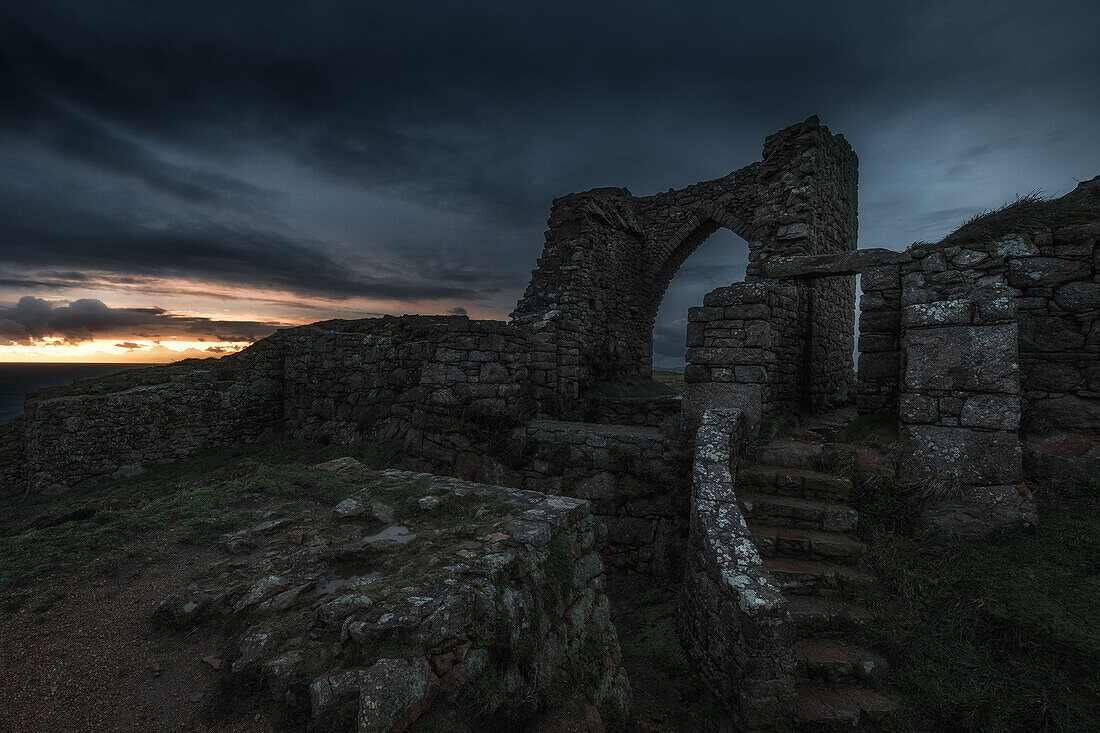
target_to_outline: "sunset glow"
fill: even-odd
[[[63,362],[86,363],[115,363],[132,362],[137,363],[170,362],[188,358],[200,358],[217,357],[236,352],[248,346],[250,342],[220,342],[213,344],[204,341],[118,342],[111,340],[93,340],[72,345],[59,339],[41,341],[31,345],[15,345],[0,347],[0,362]]]

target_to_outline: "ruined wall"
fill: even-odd
[[[586,385],[606,379],[645,379],[650,376],[653,323],[662,298],[677,270],[704,240],[721,225],[748,241],[750,258],[746,279],[757,279],[760,264],[775,256],[852,250],[856,245],[856,159],[847,143],[812,118],[767,138],[762,160],[725,177],[646,197],[634,197],[624,189],[600,189],[556,199],[548,224],[545,249],[526,292],[513,313],[514,322],[530,330],[544,329],[557,346],[560,409],[567,411]],[[829,403],[851,373],[853,288],[849,277],[812,284],[808,303],[810,351],[818,361],[806,385],[813,404],[821,407]]]
[[[179,459],[211,447],[253,440],[277,428],[281,422],[281,351],[277,339],[261,341],[244,352],[223,359],[190,362],[133,373],[126,372],[72,387],[38,391],[28,396],[23,421],[25,475],[34,491],[62,490],[99,477],[141,470],[143,462]],[[140,381],[135,387],[127,384],[132,378]],[[139,383],[144,379],[156,382],[149,384]]]
[[[0,425],[0,497],[25,491],[24,439],[24,418],[20,416]]]
[[[641,378],[644,364],[651,364],[651,344],[637,337],[642,311],[636,288],[644,280],[643,263],[644,236],[633,196],[624,188],[603,188],[554,200],[546,234],[546,244],[525,294],[512,314],[514,324],[543,333],[544,343],[552,345],[556,376],[554,387],[565,405],[577,398],[582,384],[622,378]]]
[[[901,288],[899,315],[901,319],[911,306],[969,298],[994,285],[1012,299],[1018,331],[1020,423],[1031,460],[1042,470],[1089,472],[1100,470],[1100,347],[1100,261],[1097,246],[1100,223],[1043,227],[991,237],[968,235],[965,229],[938,244],[913,246],[897,266]],[[1088,181],[1066,197],[1050,204],[1100,207],[1100,186]],[[884,372],[879,387],[889,379]],[[887,309],[882,309],[882,318],[889,318]]]
[[[685,560],[689,490],[686,479],[690,457],[688,445],[679,434],[667,435],[653,428],[546,421],[534,421],[515,430],[506,458],[511,470],[507,480],[526,489],[587,499],[602,527],[599,541],[600,553],[609,564],[662,578],[679,578]]]
[[[777,723],[794,695],[795,659],[793,629],[787,601],[764,565],[736,499],[736,465],[744,434],[743,417],[736,409],[712,409],[703,413],[696,441],[692,478],[690,553],[681,591],[682,627],[685,645],[706,680],[730,708],[739,727],[753,730]]]
[[[410,428],[422,435],[407,447],[444,462],[454,462],[456,447],[442,440],[424,442],[423,433],[460,433],[464,413],[516,410],[523,400],[533,404],[539,389],[530,380],[535,355],[526,334],[502,322],[470,320],[464,317],[402,317],[326,323],[285,332],[285,416],[288,433],[348,443],[365,434],[379,439],[407,438]]]
[[[795,413],[804,405],[806,382],[809,376],[806,367],[806,313],[808,289],[802,285],[766,283],[741,283],[712,291],[704,297],[704,306],[689,309],[687,365],[685,371],[684,424],[690,430],[697,426],[704,410],[713,407],[737,407],[748,417],[752,426],[781,413]]]
[[[1035,524],[1037,513],[1032,495],[1023,485],[1021,450],[1018,435],[1020,416],[1020,381],[1015,301],[1004,287],[990,286],[971,291],[968,297],[910,305],[904,309],[902,319],[903,376],[900,399],[901,440],[905,449],[898,468],[901,475],[953,480],[960,484],[954,491],[942,491],[925,510],[932,523],[979,535],[990,529]]]
[[[895,264],[887,263],[869,267],[862,271],[860,282],[861,289],[858,346],[859,351],[857,408],[860,414],[897,414],[901,365],[901,284],[899,267]]]

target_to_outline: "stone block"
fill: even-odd
[[[883,266],[869,267],[863,270],[860,277],[860,286],[864,291],[900,288],[900,274],[897,265],[892,266]]]
[[[965,488],[959,496],[933,503],[925,507],[922,515],[932,526],[953,532],[969,538],[981,538],[997,531],[1006,531],[1019,528],[1034,527],[1038,521],[1037,507],[1032,493],[1024,486],[1016,484],[997,486],[978,486]]]
[[[1015,432],[977,430],[969,428],[902,424],[901,432],[904,455],[900,471],[910,478],[933,477],[949,477],[968,485],[1001,485],[1018,483],[1022,476],[1022,456],[1019,438]]]
[[[902,312],[902,325],[907,328],[952,325],[970,325],[974,303],[968,299],[960,299],[910,305],[904,308]]]
[[[1020,335],[1020,352],[1049,352],[1070,351],[1082,348],[1086,343],[1086,337],[1080,332],[1077,324],[1074,320],[1055,316],[1037,317],[1022,313],[1019,319]]]
[[[938,421],[939,415],[937,400],[931,396],[916,394],[904,394],[899,397],[899,416],[902,422],[913,424],[934,423]]]
[[[1036,389],[1051,392],[1072,392],[1082,385],[1082,375],[1080,366],[1074,362],[1039,361],[1024,371],[1024,382],[1028,389]]]
[[[859,329],[861,334],[874,332],[881,333],[895,333],[900,329],[901,319],[900,309],[888,309],[875,311],[862,310],[859,316]]]
[[[1086,281],[1084,282],[1072,282],[1060,287],[1055,291],[1054,300],[1063,310],[1074,312],[1100,309],[1100,283]]]
[[[724,315],[724,308],[703,306],[704,307],[690,307],[688,310],[688,316],[689,322],[704,322],[708,321],[721,320]]]
[[[1031,257],[1010,260],[1009,267],[1008,283],[1014,287],[1053,286],[1077,280],[1087,280],[1091,278],[1091,268],[1087,262],[1046,257]]]
[[[1019,391],[1019,374],[1016,324],[993,326],[951,326],[910,330],[904,336],[907,358],[904,383],[909,391],[919,392],[933,390],[975,391],[1014,394]]]
[[[898,349],[898,338],[896,334],[886,333],[860,333],[858,343],[858,349],[860,353],[895,351]]]
[[[1015,431],[1019,428],[1020,418],[1020,399],[1018,395],[993,395],[983,394],[967,397],[962,407],[959,419],[960,426],[1009,431]]]

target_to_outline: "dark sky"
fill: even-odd
[[[0,356],[6,343],[38,356],[96,341],[249,340],[277,325],[338,315],[466,310],[473,316],[504,318],[530,278],[552,197],[602,185],[622,185],[641,195],[724,175],[757,159],[764,135],[813,114],[850,140],[860,157],[860,245],[902,248],[917,239],[937,239],[970,216],[1034,189],[1057,195],[1100,172],[1100,2],[743,3],[303,2],[82,2],[8,3],[0,18]],[[658,350],[671,360],[683,350],[675,322],[706,290],[742,277],[744,248],[730,235],[707,243],[675,280],[658,325]]]

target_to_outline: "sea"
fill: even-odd
[[[157,365],[153,363],[0,363],[0,425],[23,412],[24,398],[28,392],[42,388],[67,385],[79,380],[108,375],[129,369],[147,367]]]

